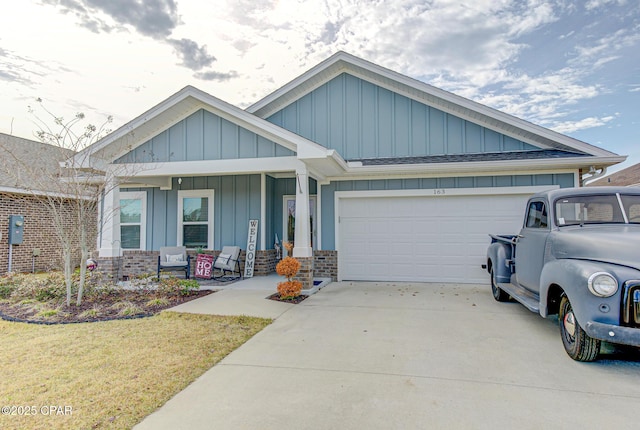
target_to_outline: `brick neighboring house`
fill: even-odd
[[[9,250],[8,237],[9,215],[24,215],[24,235],[22,244],[12,246],[12,272],[46,271],[63,268],[62,252],[59,240],[55,233],[52,214],[43,204],[42,197],[45,193],[55,192],[55,186],[47,190],[39,186],[43,178],[51,177],[58,169],[58,163],[72,155],[73,151],[63,149],[43,143],[0,133],[0,195],[0,275],[8,271]],[[30,170],[22,172],[24,164],[21,160],[28,160]],[[91,232],[90,246],[95,243],[95,231]],[[31,177],[34,172],[43,172],[39,178]],[[67,206],[70,210],[69,223],[73,219],[71,209]],[[89,221],[93,227],[95,223],[95,217]]]
[[[599,179],[588,184],[588,186],[640,186],[640,163],[639,163]]]

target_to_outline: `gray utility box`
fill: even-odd
[[[9,220],[9,228],[8,243],[11,245],[17,245],[22,244],[23,240],[24,222],[24,216],[20,215],[10,215]]]

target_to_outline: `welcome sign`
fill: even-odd
[[[247,278],[253,277],[254,271],[255,258],[256,250],[257,239],[258,225],[258,220],[249,220],[248,238],[247,243],[245,265],[244,273],[244,277]]]

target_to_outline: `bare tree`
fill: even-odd
[[[95,243],[95,234],[97,230],[97,213],[101,195],[109,191],[107,188],[116,182],[107,177],[108,173],[87,168],[85,163],[77,159],[77,154],[110,132],[107,127],[113,120],[109,116],[102,125],[98,126],[88,123],[84,114],[79,113],[69,120],[54,115],[42,105],[42,101],[38,99],[43,114],[38,113],[30,107],[29,111],[33,116],[38,129],[35,134],[42,145],[38,151],[29,151],[19,147],[0,144],[6,157],[10,157],[10,171],[6,172],[14,178],[18,186],[31,196],[34,202],[45,207],[53,221],[53,228],[60,245],[64,263],[64,274],[66,285],[66,302],[69,307],[72,299],[72,281],[74,268],[79,264],[80,274],[76,302],[77,306],[82,303],[86,274],[86,262]],[[113,215],[103,214],[103,218]]]

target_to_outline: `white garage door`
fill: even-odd
[[[339,278],[343,280],[400,281],[486,283],[489,277],[481,267],[485,262],[486,250],[490,242],[489,233],[508,234],[517,233],[521,227],[525,205],[530,194],[419,196],[391,197],[353,197],[358,194],[354,192],[338,200],[338,238]]]

